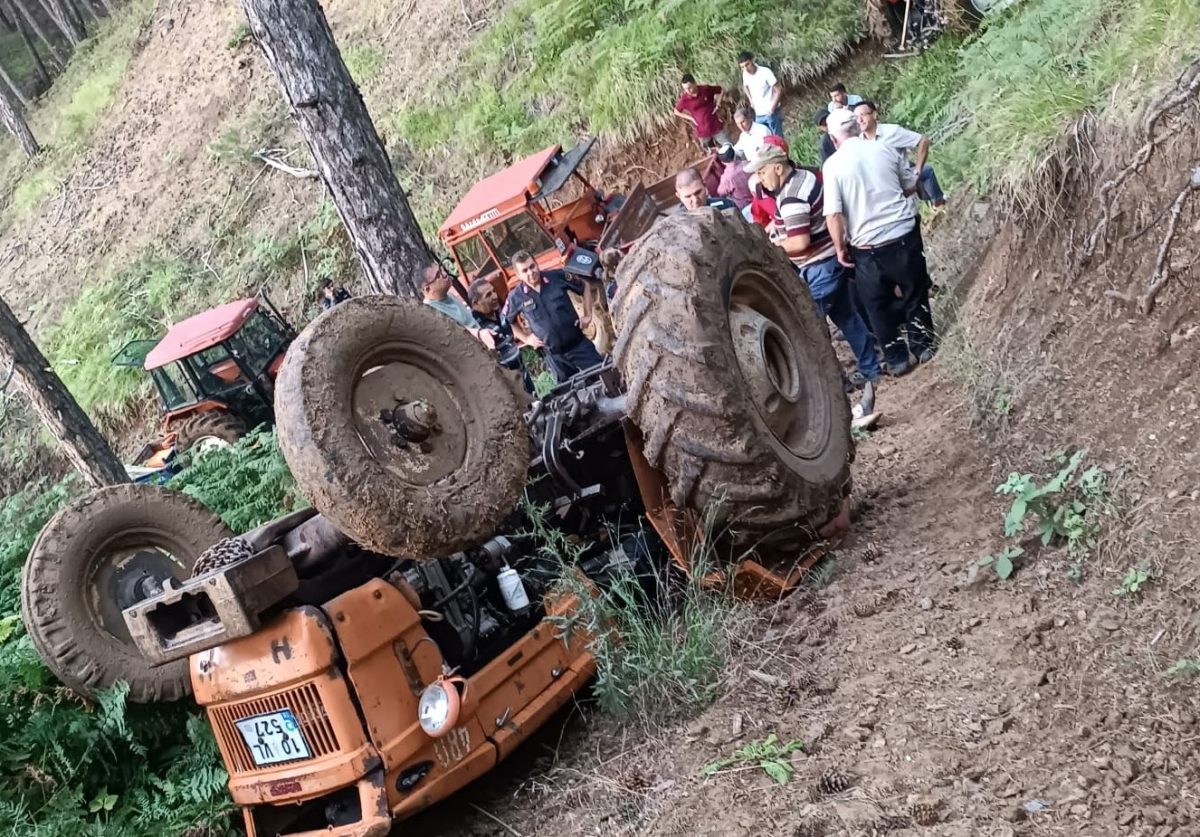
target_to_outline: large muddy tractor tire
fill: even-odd
[[[186,660],[155,668],[150,667],[134,645],[122,617],[122,610],[152,595],[167,578],[189,579],[196,559],[212,545],[232,534],[216,514],[185,494],[157,487],[127,484],[100,489],[67,505],[42,529],[23,568],[21,593],[22,616],[35,648],[52,673],[72,690],[90,696],[123,680],[130,685],[129,699],[136,702],[174,701],[191,693]]]
[[[290,348],[276,382],[276,420],[281,449],[302,492],[325,517],[364,547],[388,555],[418,559],[442,557],[493,536],[497,525],[515,509],[525,483],[529,462],[529,443],[518,392],[482,345],[444,315],[418,302],[383,296],[352,298],[311,321]]]
[[[175,429],[176,435],[175,447],[178,453],[191,452],[193,456],[201,456],[213,450],[230,446],[246,435],[247,429],[243,421],[230,413],[215,410],[195,414],[183,419]]]
[[[833,519],[850,489],[850,411],[827,326],[788,258],[757,228],[733,214],[706,209],[661,220],[620,265],[613,309],[619,337],[613,353],[626,385],[628,414],[642,432],[646,460],[666,474],[673,503],[682,508],[711,513],[742,541],[787,545]]]

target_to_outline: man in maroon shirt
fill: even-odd
[[[685,74],[681,79],[682,93],[675,105],[674,114],[693,124],[701,149],[704,150],[730,142],[729,136],[721,119],[717,113],[719,99],[723,92],[722,86],[699,85],[691,74]]]

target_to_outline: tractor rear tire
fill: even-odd
[[[280,447],[303,495],[335,525],[367,549],[392,556],[419,559],[443,557],[493,536],[499,523],[516,509],[529,469],[529,446],[521,396],[483,346],[444,315],[416,301],[381,296],[350,299],[313,320],[291,346],[276,382],[276,418]],[[420,427],[431,431],[425,440],[405,435],[399,424],[383,418],[406,403],[421,411]]]
[[[141,703],[177,700],[191,693],[187,660],[151,668],[131,640],[120,611],[144,597],[135,593],[138,577],[189,579],[196,560],[208,547],[233,534],[218,516],[188,495],[153,486],[126,484],[102,488],[67,505],[45,525],[35,542],[23,569],[21,592],[22,616],[36,651],[54,675],[73,691],[90,697],[122,680],[130,684],[129,700]]]
[[[231,413],[214,410],[191,415],[183,420],[176,430],[176,452],[183,453],[196,448],[192,455],[201,455],[209,450],[210,446],[221,447],[234,444],[248,432],[243,421]]]
[[[673,503],[707,515],[745,542],[786,546],[806,538],[837,515],[849,490],[853,446],[850,433],[850,409],[826,323],[788,258],[758,229],[732,214],[706,209],[661,220],[620,264],[613,310],[619,336],[613,355],[627,387],[627,412],[642,433],[646,460],[666,474]]]

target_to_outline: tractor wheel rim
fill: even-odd
[[[192,446],[195,457],[201,457],[213,452],[219,450],[231,447],[231,443],[227,440],[216,436],[204,436],[197,439]]]
[[[804,362],[813,337],[805,333],[795,297],[772,278],[752,268],[738,274],[731,285],[728,309],[729,324],[734,351],[746,390],[760,418],[779,444],[795,457],[808,458],[820,453],[826,429],[813,417],[821,412],[810,409],[810,400],[821,392],[820,370],[812,363]]]

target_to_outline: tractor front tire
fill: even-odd
[[[493,536],[499,523],[514,511],[523,490],[529,466],[529,445],[521,394],[481,344],[443,314],[419,302],[381,295],[348,300],[313,320],[291,346],[276,382],[276,418],[280,447],[303,494],[334,525],[369,550],[392,556],[419,559],[444,557]]]
[[[23,569],[21,591],[22,616],[34,646],[51,672],[70,689],[90,697],[122,680],[130,684],[129,700],[142,703],[177,700],[191,693],[187,662],[183,660],[152,668],[135,647],[120,612],[146,596],[139,593],[147,578],[187,580],[197,559],[208,547],[233,534],[217,515],[186,494],[152,486],[126,484],[102,488],[70,503],[49,521],[38,536]]]
[[[625,381],[628,414],[641,431],[646,460],[666,474],[672,501],[678,506],[708,515],[744,542],[785,546],[807,537],[837,515],[849,490],[853,447],[850,432],[850,409],[826,323],[787,256],[757,227],[732,214],[706,209],[662,219],[620,265],[613,309],[619,335],[613,355]]]
[[[192,451],[193,455],[201,455],[215,448],[230,446],[246,435],[247,429],[243,421],[232,414],[224,411],[213,410],[194,414],[182,420],[176,429],[176,452],[181,453]]]

